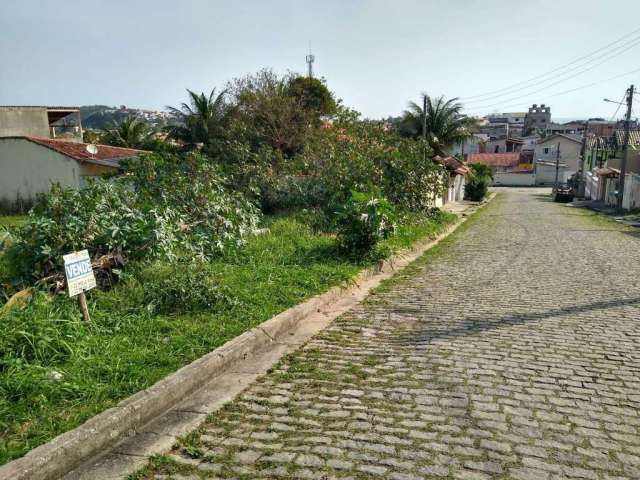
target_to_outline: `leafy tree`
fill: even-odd
[[[289,79],[289,94],[300,99],[302,103],[307,110],[315,111],[320,115],[331,115],[336,113],[336,102],[332,93],[326,86],[325,82],[319,79],[299,76]]]
[[[147,124],[140,120],[134,117],[127,117],[117,124],[103,130],[100,136],[100,141],[105,144],[120,147],[142,149],[147,149],[153,146],[155,132],[149,128]]]
[[[280,77],[270,69],[263,69],[257,73],[233,80],[228,87],[233,96],[235,105],[234,114],[235,123],[234,137],[241,137],[256,149],[265,143],[289,157],[302,149],[313,130],[314,123],[313,119],[318,117],[317,111],[311,111],[305,107],[304,99],[300,96],[292,95],[289,87],[291,77]]]
[[[203,92],[199,94],[187,89],[189,97],[188,103],[183,103],[178,108],[169,106],[166,108],[178,118],[179,122],[175,125],[167,126],[169,137],[186,145],[206,144],[215,139],[223,136],[228,122],[231,106],[226,100],[226,90],[216,95],[215,87],[208,96]]]
[[[445,154],[445,149],[455,143],[463,140],[471,135],[475,120],[462,114],[462,107],[457,98],[446,100],[443,96],[434,98],[424,94],[422,99],[426,99],[426,126],[427,140],[436,154],[441,155]],[[407,110],[405,110],[399,124],[399,130],[402,135],[414,138],[422,137],[422,132],[425,113],[423,107],[414,102],[410,102]]]

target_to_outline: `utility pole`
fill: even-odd
[[[423,94],[423,107],[422,130],[422,136],[424,141],[423,152],[423,159],[426,163],[426,150],[427,128],[427,114],[426,110],[427,106],[427,99],[426,94]]]
[[[577,177],[577,196],[583,198],[585,194],[585,184],[586,184],[584,168],[585,168],[585,159],[589,126],[589,122],[587,121],[585,126],[585,130],[583,134],[581,149],[580,158],[580,164],[579,171]]]
[[[556,157],[555,174],[554,191],[557,191],[558,186],[559,174],[559,169],[560,149],[560,142],[558,142],[556,152]]]
[[[634,85],[632,84],[627,91],[627,110],[625,119],[624,138],[619,184],[617,202],[617,209],[622,211],[624,194],[624,186],[626,175],[627,156],[630,137],[630,128],[634,90]]]

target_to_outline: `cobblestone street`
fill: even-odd
[[[507,189],[450,238],[382,287],[363,304],[343,316],[221,410],[171,454],[181,467],[158,465],[143,478],[269,478],[353,479],[369,478],[404,480],[432,478],[473,479],[640,479],[640,232],[601,219],[590,212],[550,202],[547,189]]]

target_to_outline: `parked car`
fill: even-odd
[[[570,202],[574,200],[575,194],[574,190],[568,183],[564,183],[557,186],[553,188],[552,197],[553,195],[553,201],[558,202]]]

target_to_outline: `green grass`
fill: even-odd
[[[206,287],[215,299],[213,307],[202,308],[202,296],[191,296],[191,285],[175,294],[184,307],[176,310],[187,313],[159,315],[154,294],[140,279],[154,277],[143,272],[164,272],[162,265],[131,265],[123,281],[109,292],[92,291],[88,296],[92,322],[82,323],[76,301],[63,295],[53,298],[42,292],[36,293],[27,308],[0,313],[0,465],[21,456],[33,448],[78,425],[126,397],[147,387],[176,370],[280,312],[335,285],[352,278],[374,260],[349,261],[337,253],[333,236],[311,232],[308,227],[288,217],[269,219],[270,234],[252,238],[247,245],[213,262],[201,265],[216,280]],[[420,221],[414,216],[412,226],[402,227],[398,236],[384,242],[387,253],[408,246],[417,239],[440,233],[456,217],[448,213],[436,221]],[[165,279],[170,285],[183,286],[181,277]]]
[[[15,227],[20,226],[26,221],[26,216],[20,215],[10,215],[8,216],[0,216],[0,226],[7,227]]]

